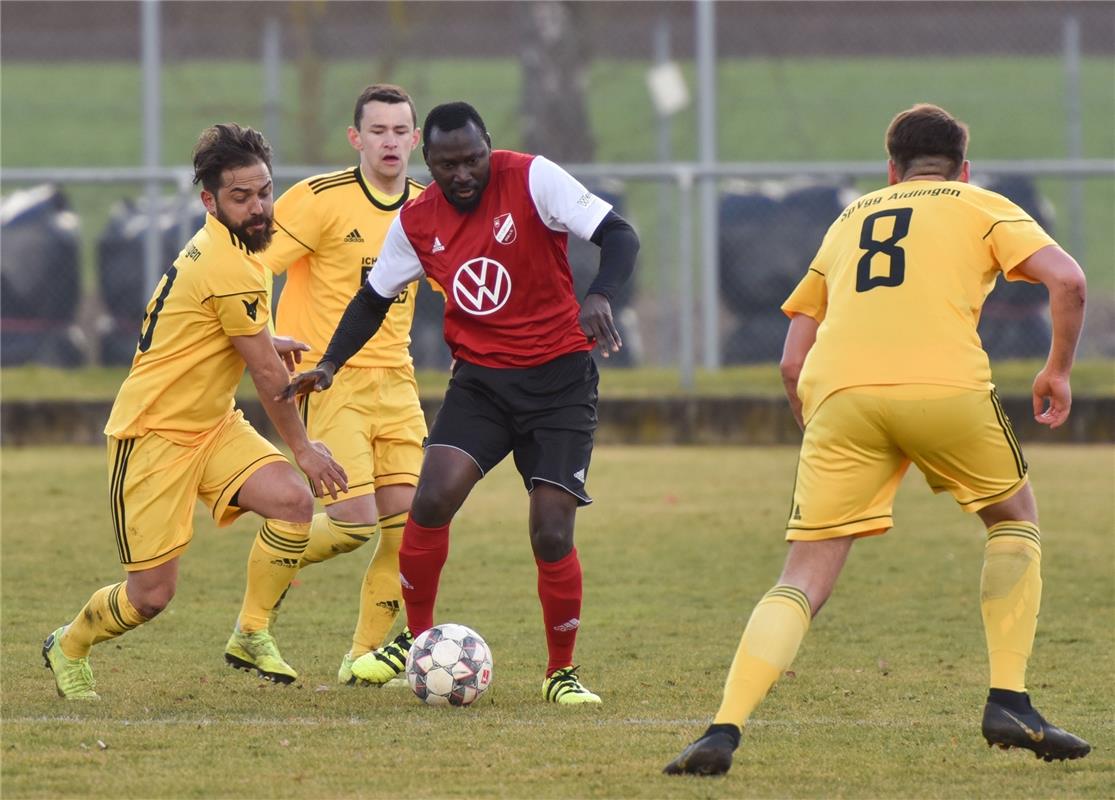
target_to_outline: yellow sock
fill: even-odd
[[[403,532],[409,512],[403,512],[380,519],[380,539],[365,574],[361,590],[360,611],[353,637],[351,655],[356,658],[382,645],[400,612],[402,599],[398,559]]]
[[[757,604],[747,624],[728,675],[721,705],[714,719],[714,724],[735,724],[742,728],[749,717],[784,671],[792,662],[810,624],[812,614],[807,597],[800,589],[787,585],[775,585]]]
[[[94,644],[117,637],[147,621],[131,604],[126,593],[126,581],[104,587],[95,592],[82,610],[67,628],[60,641],[61,650],[69,658],[73,659],[86,657]]]
[[[317,513],[311,522],[309,543],[303,553],[300,566],[329,560],[337,555],[355,550],[367,541],[375,532],[375,525],[370,526],[364,523],[348,522],[333,520],[325,513]]]
[[[243,632],[253,632],[267,628],[271,611],[298,571],[300,560],[309,539],[310,523],[295,523],[269,519],[264,521],[255,539],[248,561],[246,590],[238,622],[239,629]]]
[[[989,527],[981,580],[981,606],[989,655],[991,688],[1024,692],[1027,665],[1035,635],[1042,588],[1040,569],[1041,552],[1039,531],[1036,525],[1021,521],[1005,521]]]

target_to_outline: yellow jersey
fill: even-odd
[[[264,265],[216,218],[207,214],[205,224],[190,240],[157,285],[148,304],[131,368],[114,402],[104,433],[119,438],[136,438],[152,430],[173,441],[187,445],[217,425],[233,407],[235,393],[246,366],[229,337],[254,335],[267,326],[270,317]]]
[[[420,194],[425,187],[408,178],[402,195],[388,204],[367,185],[358,167],[304,179],[284,193],[275,203],[275,234],[262,259],[275,274],[288,273],[276,313],[277,331],[307,343],[312,349],[303,357],[311,365],[320,360],[346,307],[377,261],[386,232],[404,203]],[[413,363],[408,349],[418,284],[415,280],[400,293],[378,332],[346,365],[354,367],[398,367]]]
[[[848,206],[830,227],[805,276],[781,308],[789,316],[802,313],[820,321],[816,341],[805,359],[798,386],[806,421],[827,396],[845,387],[868,385],[925,384],[991,389],[990,364],[976,331],[981,309],[1000,272],[1009,280],[1023,279],[1011,270],[1039,249],[1056,243],[1026,212],[1001,195],[957,181],[911,180],[871,192]]]

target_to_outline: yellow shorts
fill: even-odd
[[[933,492],[949,491],[964,511],[973,512],[1009,498],[1027,483],[1027,466],[1015,435],[994,391],[972,390],[932,385],[902,385],[847,388],[825,399],[805,428],[786,536],[787,540],[813,540],[884,533],[893,525],[892,509],[895,493],[911,462],[921,470]]]
[[[334,500],[328,495],[321,500],[325,505],[370,494],[384,486],[399,484],[416,485],[423,458],[423,443],[427,434],[425,418],[420,405],[417,385],[412,367],[390,367],[344,368],[338,374],[329,390],[303,396],[299,402],[299,409],[311,439],[322,441],[347,472],[349,489]]]
[[[286,460],[275,447],[251,427],[240,411],[234,409],[214,428],[200,435],[188,445],[173,442],[153,431],[133,439],[107,438],[110,481],[110,508],[120,561],[128,571],[150,569],[182,554],[192,540],[195,503],[199,500],[205,504],[218,526],[228,526],[245,511],[231,504],[232,498],[249,477],[267,463]]]

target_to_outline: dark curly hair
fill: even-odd
[[[201,184],[206,191],[216,194],[220,187],[221,175],[226,170],[249,166],[261,162],[271,171],[271,146],[259,131],[232,123],[220,123],[205,129],[201,134],[193,152],[194,184]]]

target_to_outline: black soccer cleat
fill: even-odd
[[[709,776],[722,775],[728,772],[731,766],[734,752],[738,747],[740,738],[739,728],[733,725],[713,725],[698,739],[685,748],[680,755],[666,766],[663,771],[666,775],[698,775]]]
[[[1010,708],[1005,704],[989,700],[985,706],[982,724],[982,733],[989,746],[995,745],[1003,749],[1015,747],[1029,750],[1035,753],[1036,757],[1048,761],[1083,758],[1091,751],[1090,745],[1082,739],[1049,723],[1030,704],[1028,696],[1023,694],[1024,701],[1021,705],[1028,707],[1028,711],[1021,711],[1016,708]]]

